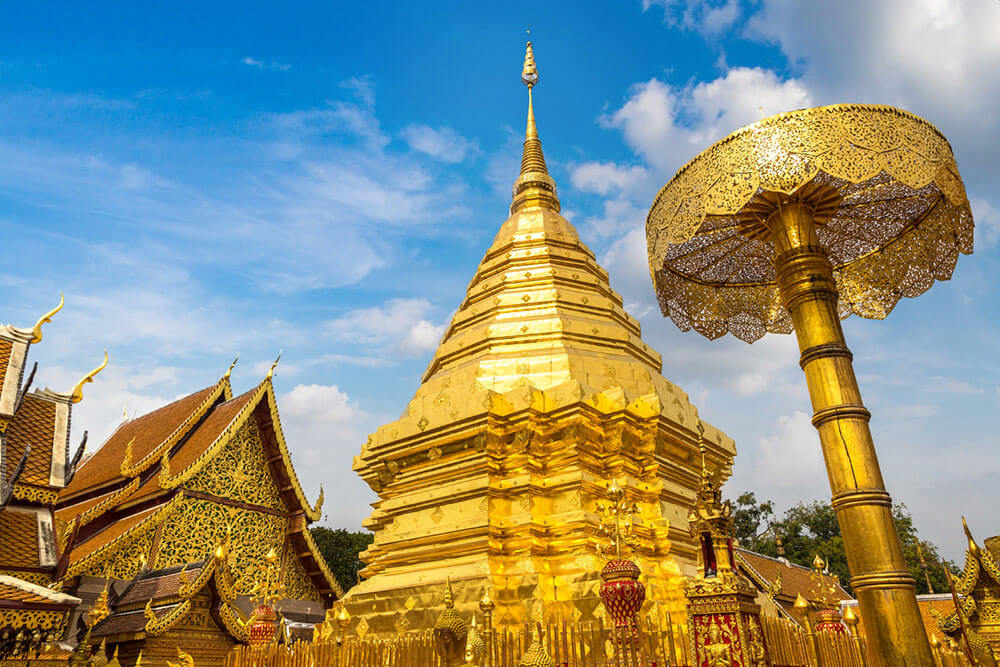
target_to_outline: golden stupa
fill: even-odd
[[[511,211],[481,263],[414,396],[399,419],[372,433],[353,467],[380,496],[366,525],[376,538],[364,555],[364,579],[346,598],[354,632],[383,634],[432,627],[441,610],[443,584],[449,576],[455,587],[455,608],[468,619],[477,611],[480,598],[489,591],[496,604],[495,624],[506,627],[529,620],[593,620],[598,608],[602,546],[600,503],[613,479],[624,488],[627,502],[637,504],[633,534],[644,583],[664,612],[683,609],[682,573],[694,573],[697,549],[688,532],[687,513],[695,497],[701,472],[698,436],[699,415],[685,393],[661,376],[661,357],[641,340],[639,323],[624,310],[621,297],[610,288],[608,275],[560,212],[555,184],[547,169],[534,118],[531,94],[538,77],[529,41],[522,76],[529,93],[527,128],[520,174],[514,184]],[[729,475],[735,451],[733,440],[705,423],[708,464],[723,481]]]

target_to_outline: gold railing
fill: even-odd
[[[340,643],[317,643],[297,642],[290,646],[272,646],[264,648],[253,648],[246,646],[237,646],[227,657],[224,667],[444,667],[434,650],[434,641],[430,632],[414,632],[387,639],[351,637]]]
[[[473,664],[483,667],[516,667],[535,637],[541,635],[547,651],[557,667],[684,667],[695,663],[690,651],[686,624],[677,622],[668,615],[663,621],[652,615],[640,620],[637,638],[630,638],[600,622],[571,623],[567,622],[549,623],[515,629],[499,629],[486,638],[489,653]],[[385,637],[348,637],[341,642],[316,643],[298,642],[291,646],[273,646],[263,649],[237,647],[227,657],[225,667],[434,667],[445,667],[434,650],[434,639],[430,630]],[[788,619],[761,616],[762,626],[773,667],[868,667],[875,664],[869,657],[863,641],[859,641],[848,632],[836,633],[823,631],[811,633]],[[959,649],[942,644],[933,650],[937,667],[969,667],[970,663]],[[638,650],[618,650],[622,646],[638,646]]]

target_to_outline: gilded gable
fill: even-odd
[[[285,538],[288,521],[287,517],[223,505],[202,499],[184,498],[165,525],[158,544],[156,565],[161,568],[198,561],[210,556],[216,544],[226,539],[229,530],[230,558],[237,595],[250,595],[255,576],[263,564],[268,550],[273,547],[280,553],[284,550]],[[319,599],[319,593],[308,578],[297,556],[293,552],[291,562],[286,562],[286,586],[290,586],[287,596],[302,599]]]
[[[251,417],[229,440],[225,445],[185,486],[191,490],[280,511],[286,511],[264,455],[263,446],[256,419]]]
[[[284,594],[287,598],[315,601],[322,601],[321,597],[306,572],[295,550],[291,544],[287,544],[285,550],[282,561],[284,574],[283,578]]]

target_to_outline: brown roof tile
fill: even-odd
[[[8,459],[11,466],[16,465],[25,450],[26,445],[30,442],[31,450],[19,482],[43,486],[49,486],[51,468],[56,416],[56,404],[30,393],[25,396],[21,407],[11,419],[7,429]]]
[[[111,491],[100,495],[56,510],[56,516],[61,520],[71,521],[79,515],[97,505],[105,500],[115,492]]]
[[[35,513],[21,512],[7,510],[0,512],[0,544],[4,545],[0,553],[0,568],[40,567],[37,517]]]
[[[92,637],[102,637],[125,633],[132,633],[144,631],[147,621],[144,610],[140,609],[135,611],[123,612],[114,612],[92,629]],[[172,605],[155,610],[158,616],[166,615],[179,605]]]
[[[80,599],[69,595],[47,589],[41,586],[6,575],[0,575],[0,600],[27,603],[72,605],[79,604]]]
[[[67,497],[120,478],[120,468],[128,442],[135,438],[132,448],[132,461],[136,463],[173,435],[181,426],[191,426],[185,423],[220,385],[216,384],[187,396],[142,416],[123,423],[94,454],[82,465],[70,485],[61,495]]]
[[[243,408],[247,405],[258,388],[254,389],[216,407],[205,420],[170,459],[170,467],[172,474],[176,475],[194,463],[218,438],[232,422]]]
[[[173,567],[163,571],[146,573],[139,578],[136,578],[116,602],[116,607],[139,603],[145,604],[149,599],[154,601],[170,597],[177,596],[182,584],[182,570],[184,573],[183,577],[188,581],[195,581],[204,564],[200,562],[189,565],[185,572],[181,567]]]
[[[26,590],[0,582],[0,600],[30,603],[35,603],[50,604],[51,600]]]
[[[136,526],[156,511],[162,509],[162,504],[120,519],[111,524],[103,530],[81,544],[75,545],[71,552],[70,559],[71,566],[107,545]]]
[[[170,476],[176,476],[193,464],[219,437],[249,402],[256,390],[256,388],[231,400],[216,406],[192,434],[191,433],[181,446],[169,459]],[[159,484],[158,476],[154,476],[148,480],[127,499],[121,505],[138,503],[163,492]]]
[[[747,564],[769,583],[773,582],[780,572],[782,581],[782,589],[781,596],[795,598],[800,592],[805,598],[810,599],[811,578],[812,570],[803,566],[784,562],[755,552],[743,549],[736,549],[736,552],[746,560]],[[837,601],[852,598],[837,582],[835,597]],[[828,583],[833,581],[834,577],[824,576]]]

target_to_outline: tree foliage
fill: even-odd
[[[372,533],[365,531],[350,532],[344,529],[333,529],[321,526],[310,528],[310,532],[319,550],[334,576],[345,592],[356,584],[358,580],[358,574],[364,565],[360,558],[360,553],[366,549],[373,541],[374,537]]]
[[[850,592],[850,575],[839,525],[832,507],[825,501],[801,502],[787,510],[780,518],[776,515],[772,501],[758,501],[751,491],[737,497],[733,508],[734,536],[742,547],[773,557],[779,556],[777,538],[782,540],[785,556],[790,562],[809,567],[817,553],[825,560],[831,573],[839,577],[841,584]],[[899,535],[908,568],[916,580],[918,593],[928,593],[927,578],[929,578],[934,591],[939,593],[949,591],[944,568],[956,569],[955,564],[941,557],[935,544],[920,539],[912,518],[904,504],[893,505],[892,514]],[[920,549],[927,567],[927,577],[920,563]]]

